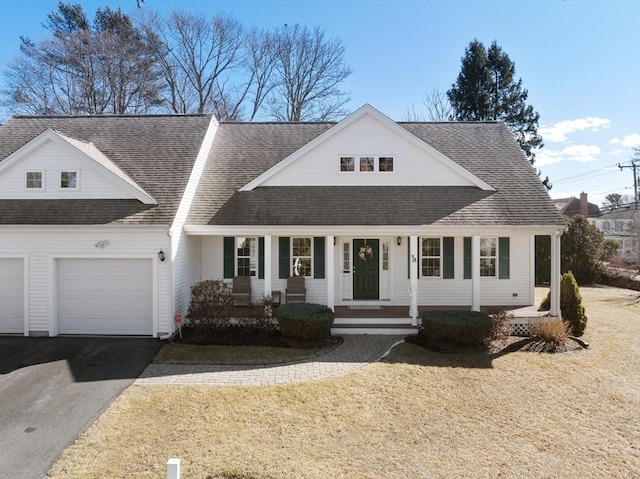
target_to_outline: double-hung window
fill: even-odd
[[[291,237],[291,262],[292,270],[291,272],[292,276],[299,276],[312,277],[312,262],[313,257],[312,250],[312,237]]]
[[[421,272],[423,277],[441,277],[441,238],[426,238],[422,238],[421,259]]]
[[[238,276],[256,276],[257,272],[258,248],[258,241],[256,237],[236,237],[236,271]]]
[[[480,240],[480,277],[496,277],[497,252],[497,238],[488,238],[482,237]]]

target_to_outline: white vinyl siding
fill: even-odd
[[[83,198],[122,199],[133,198],[131,192],[123,189],[111,172],[79,152],[71,150],[53,142],[46,143],[25,156],[0,174],[0,199],[36,199],[40,198],[55,199]],[[43,184],[42,189],[27,189],[25,173],[29,171],[34,172],[42,172]],[[60,172],[78,172],[76,189],[60,188]]]
[[[160,263],[156,253],[162,249],[167,253],[170,249],[170,239],[165,228],[151,227],[48,227],[26,230],[19,228],[3,227],[0,245],[0,256],[29,254],[27,275],[29,288],[28,305],[28,331],[34,333],[56,334],[57,323],[55,302],[57,295],[55,281],[57,275],[55,271],[56,262],[67,257],[106,258],[110,257],[153,260],[157,268],[157,281],[154,285],[157,301],[154,307],[154,316],[157,320],[157,331],[162,332],[171,331],[173,317],[172,304],[171,272],[172,266],[169,256],[165,262]],[[103,249],[95,246],[102,239],[110,242]]]
[[[264,182],[262,186],[336,186],[359,185],[399,186],[420,186],[424,185],[441,186],[470,186],[471,182],[437,160],[424,151],[400,136],[371,116],[367,115],[337,133],[328,141],[319,145],[275,175]],[[394,157],[393,173],[359,174],[341,172],[336,163],[340,158],[353,157],[357,164],[361,156],[375,156],[377,162],[379,157]]]
[[[24,334],[24,290],[25,286],[24,277],[24,258],[0,258],[0,334]]]

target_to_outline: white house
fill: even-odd
[[[396,123],[367,104],[338,123],[219,123],[211,116],[14,117],[0,128],[0,333],[41,334],[136,334],[162,337],[174,331],[174,315],[186,315],[191,285],[200,280],[250,275],[254,300],[285,289],[287,277],[298,274],[306,277],[307,301],[326,304],[338,312],[347,308],[383,308],[405,312],[386,321],[415,324],[420,311],[427,308],[483,309],[526,306],[534,303],[534,236],[552,235],[552,313],[559,312],[559,238],[566,225],[503,122]]]
[[[606,239],[614,240],[618,245],[618,255],[620,259],[631,264],[640,264],[640,209],[636,209],[634,204],[625,205],[618,209],[603,214],[598,217],[588,219],[602,231]]]

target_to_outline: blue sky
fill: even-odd
[[[465,47],[475,37],[487,46],[495,39],[516,64],[516,72],[529,92],[529,101],[540,114],[540,130],[545,141],[545,147],[538,152],[536,166],[554,182],[551,197],[578,196],[581,191],[588,192],[590,201],[599,204],[607,193],[633,194],[633,177],[630,169],[618,170],[617,163],[629,164],[632,146],[640,143],[640,0],[580,1],[543,0],[533,1],[326,0],[322,1],[227,0],[147,0],[142,8],[166,12],[174,8],[211,13],[230,13],[247,26],[268,27],[299,23],[324,28],[328,36],[341,38],[346,48],[346,59],[354,72],[343,85],[352,98],[348,106],[352,111],[367,102],[394,120],[403,120],[410,108],[422,111],[422,101],[433,88],[447,89],[456,79]],[[38,40],[45,34],[42,24],[47,14],[57,9],[58,0],[1,0],[0,5],[0,64],[2,68],[18,51],[20,34]],[[120,7],[124,12],[133,14],[137,11],[136,0],[80,0],[91,18],[99,6]],[[0,111],[0,119],[7,119],[7,111]]]

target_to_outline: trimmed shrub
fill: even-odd
[[[586,327],[587,319],[578,285],[572,272],[570,271],[562,275],[560,285],[560,309],[564,320],[568,321],[572,328],[574,335],[579,336],[583,334]],[[550,310],[550,291],[540,304],[540,310]]]
[[[562,276],[560,285],[561,287],[561,310],[563,318],[571,325],[574,335],[581,336],[586,328],[587,322],[587,318],[578,285],[572,272],[570,271]]]
[[[481,345],[487,341],[492,335],[494,328],[494,323],[491,317],[481,312],[467,311],[425,311],[422,315],[422,326],[423,334],[431,341],[459,344],[460,345]]]
[[[228,325],[231,313],[232,305],[232,290],[230,286],[222,280],[205,280],[199,282],[192,286],[191,291],[191,298],[187,316],[192,326],[197,329],[206,329],[211,330],[223,327]]]
[[[290,304],[284,304],[278,307],[277,315],[278,323],[281,333],[286,337],[296,340],[304,341],[327,338],[331,336],[331,328],[334,322],[335,314],[331,309],[324,305],[309,303],[292,303]]]

